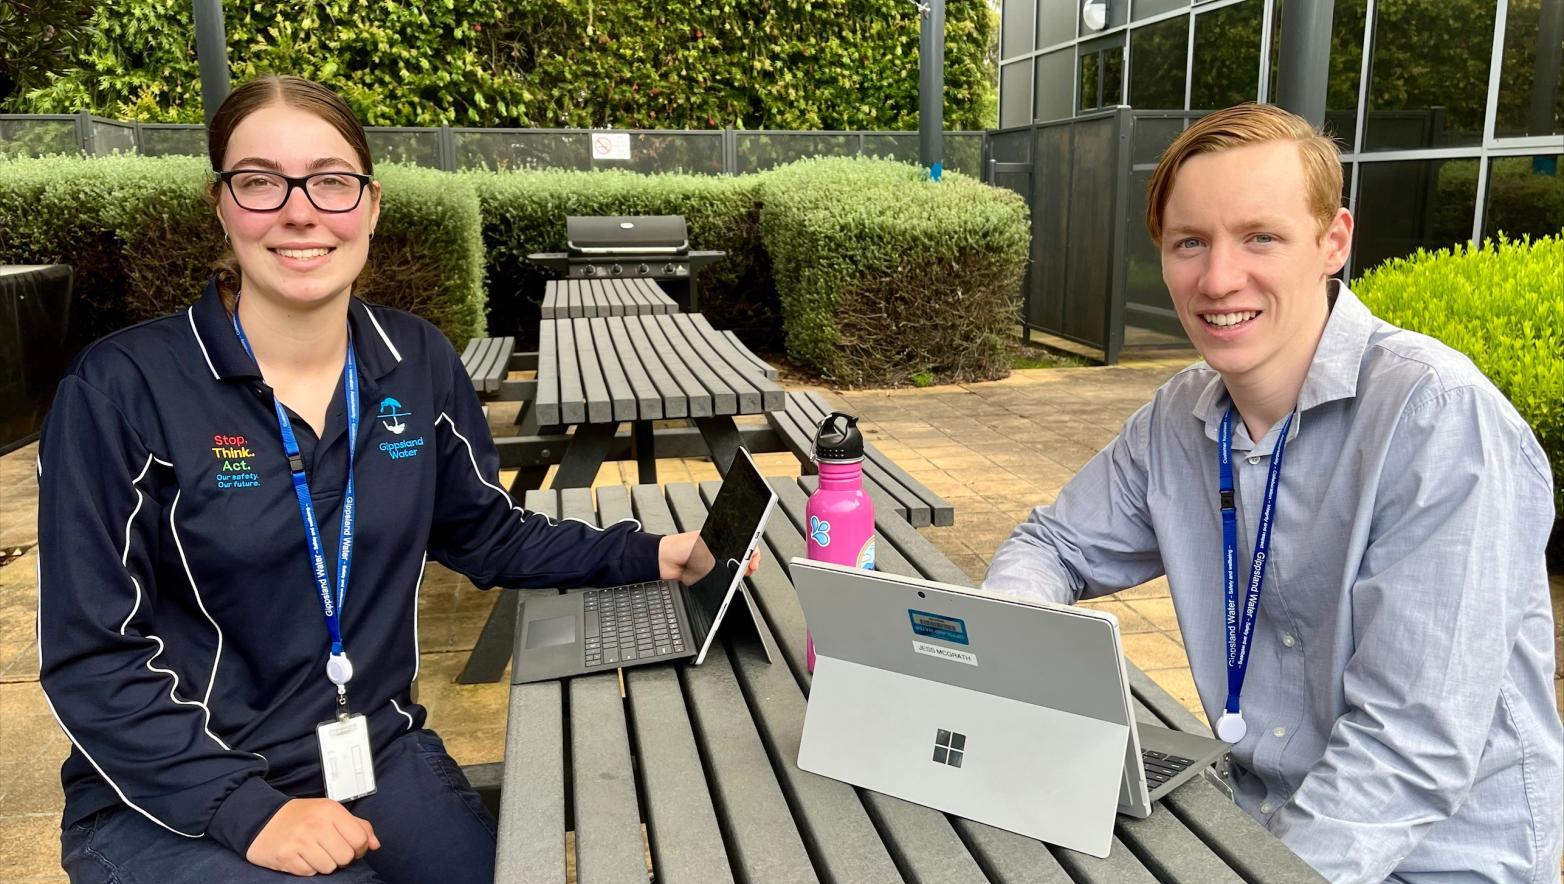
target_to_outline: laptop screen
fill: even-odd
[[[690,557],[692,562],[702,559],[712,563],[711,571],[689,587],[691,625],[695,641],[702,646],[730,590],[734,586],[751,540],[761,527],[774,494],[745,450],[740,449],[725,477],[700,532],[700,541]]]

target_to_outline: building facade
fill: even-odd
[[[1334,0],[1324,124],[1341,145],[1347,170],[1344,199],[1358,218],[1358,236],[1348,273],[1355,276],[1387,259],[1484,237],[1559,234],[1564,227],[1564,91],[1560,87],[1560,63],[1564,53],[1564,0]],[[1117,106],[1198,113],[1249,100],[1275,101],[1287,0],[1005,0],[1002,7],[999,105],[1001,130],[1089,114]]]

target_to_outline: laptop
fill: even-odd
[[[701,664],[736,593],[741,591],[744,567],[759,543],[777,498],[746,450],[739,448],[704,521],[691,562],[704,562],[704,574],[690,586],[671,580],[552,594],[524,594],[519,611],[511,681],[516,684],[574,676],[632,666],[691,658]],[[750,617],[756,612],[746,592],[744,604]]]
[[[1153,803],[1218,760],[1229,750],[1222,741],[1141,723],[1135,719],[1116,619],[1109,613],[1061,605],[1025,602],[979,590],[794,558],[790,568],[817,654],[798,760],[800,768],[1094,856],[1108,856],[1117,812],[1147,818]]]

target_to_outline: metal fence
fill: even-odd
[[[919,151],[918,132],[880,131],[712,130],[625,130],[368,127],[369,144],[377,159],[448,170],[572,169],[581,170],[615,168],[647,173],[682,173],[732,175],[760,171],[810,156],[876,156],[917,163]],[[205,126],[120,122],[82,113],[73,115],[0,115],[0,155],[88,154],[205,155]],[[944,133],[944,169],[982,176],[986,132],[955,131]],[[594,156],[594,140],[608,135],[628,141],[628,159],[604,159]]]

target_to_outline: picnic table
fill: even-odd
[[[679,305],[652,280],[641,278],[618,279],[617,278],[552,280],[547,282],[541,308],[541,318],[545,320],[585,317],[679,313]]]
[[[718,331],[698,312],[544,320],[540,324],[536,393],[532,406],[539,426],[574,425],[553,483],[555,487],[589,487],[611,449],[620,423],[630,421],[641,482],[656,483],[653,421],[685,417],[692,421],[718,469],[725,472],[742,441],[732,417],[741,414],[759,414],[785,408],[785,392],[767,373],[768,366],[730,336]]]
[[[501,793],[496,881],[561,881],[566,874],[566,830],[575,831],[575,869],[580,882],[647,881],[648,867],[657,882],[786,881],[1132,882],[1177,881],[1319,882],[1321,878],[1203,777],[1166,796],[1145,821],[1120,816],[1110,857],[1098,859],[802,771],[795,765],[810,678],[804,668],[804,622],[787,570],[788,559],[803,552],[804,491],[795,479],[771,479],[781,503],[767,526],[762,563],[747,585],[764,619],[760,639],[725,632],[701,667],[662,664],[511,687]],[[594,506],[590,489],[533,490],[524,501],[530,510],[603,524],[634,516],[651,532],[692,530],[703,521],[717,483],[600,488]],[[968,578],[904,521],[884,513],[877,521],[881,568],[969,586]],[[1209,734],[1205,726],[1132,665],[1131,682],[1140,719]]]

